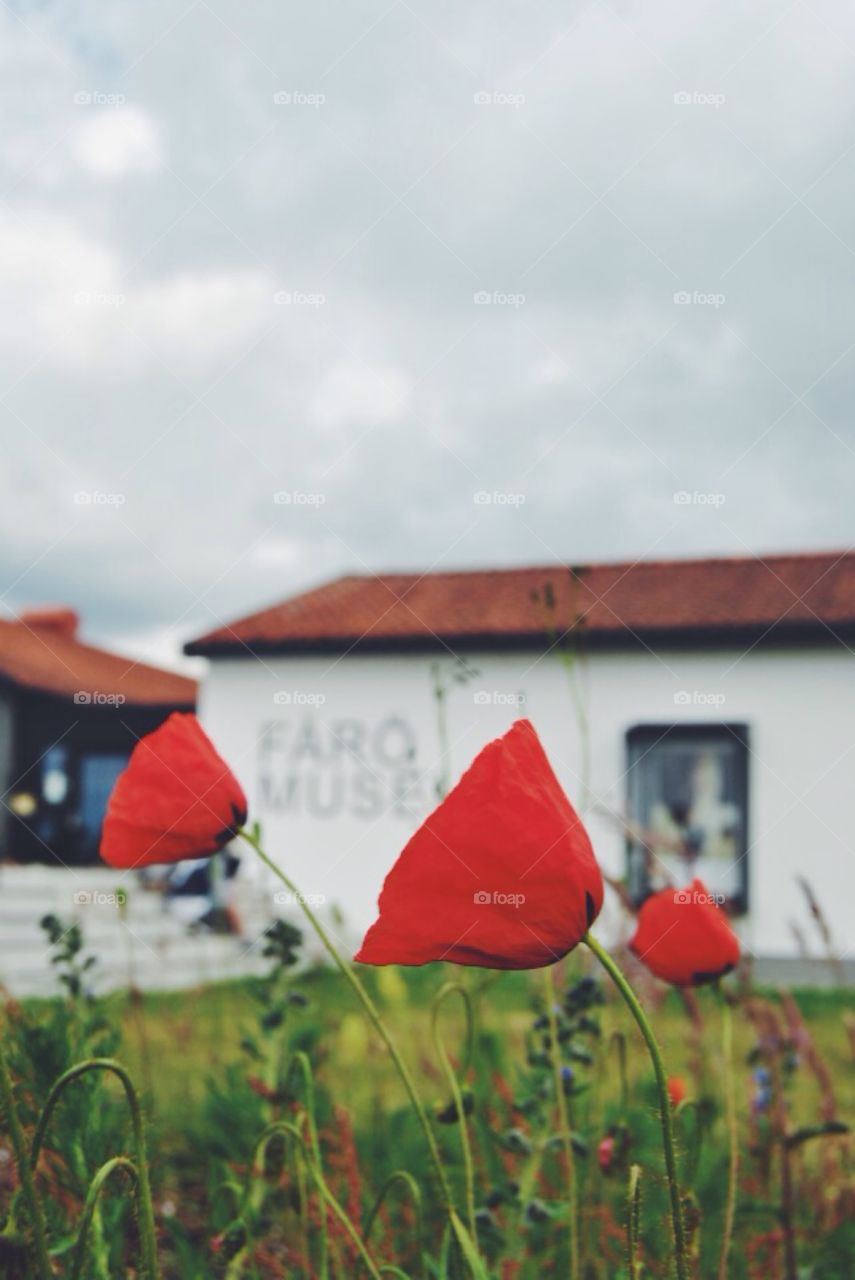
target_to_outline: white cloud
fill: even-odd
[[[317,389],[310,398],[309,410],[315,421],[326,430],[335,430],[355,424],[384,424],[395,420],[405,412],[403,407],[408,389],[408,379],[402,369],[380,363],[377,367],[369,367],[355,361],[346,360],[334,364],[321,376]]]
[[[71,146],[78,163],[86,170],[95,175],[111,178],[120,177],[136,172],[157,173],[164,167],[165,155],[160,128],[150,113],[136,105],[105,105],[77,103],[81,118],[73,132]]]
[[[180,376],[211,368],[215,362],[239,350],[274,317],[272,282],[258,269],[181,270],[136,286],[125,279],[125,268],[117,251],[86,234],[67,221],[36,216],[30,222],[0,219],[0,293],[17,304],[0,312],[0,354],[18,365],[38,363],[42,367],[110,381],[126,376],[138,377],[163,362]]]
[[[271,282],[259,269],[199,271],[187,270],[153,282],[128,295],[127,316],[130,325],[143,345],[130,344],[129,353],[131,361],[147,362],[146,352],[157,351],[168,365],[191,371],[209,368],[230,353],[237,357],[247,343],[275,320]]]

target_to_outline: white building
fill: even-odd
[[[635,898],[670,877],[678,884],[698,875],[728,900],[747,949],[780,974],[793,973],[812,955],[818,980],[829,971],[827,951],[798,877],[812,888],[842,960],[855,955],[855,825],[851,806],[855,753],[855,553],[765,557],[342,578],[203,636],[187,648],[212,660],[199,698],[202,721],[248,791],[251,815],[263,825],[266,845],[305,893],[340,909],[352,938],[372,920],[383,876],[444,785],[455,780],[484,743],[522,714],[533,720],[562,784],[584,815],[604,871],[628,883]],[[613,936],[626,922],[616,894],[609,894],[601,928]]]

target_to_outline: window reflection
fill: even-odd
[[[747,750],[744,732],[735,727],[648,727],[632,730],[629,735],[630,890],[636,901],[663,884],[683,885],[696,876],[705,881],[710,892],[721,894],[735,907],[744,909],[746,885]]]

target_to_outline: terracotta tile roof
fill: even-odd
[[[178,674],[158,668],[82,643],[76,636],[76,618],[72,611],[48,610],[24,614],[21,620],[0,620],[0,679],[22,687],[73,699],[77,695],[122,695],[128,705],[170,706],[190,708],[196,705],[197,682]]]
[[[575,625],[583,629],[588,639],[605,643],[641,643],[648,639],[726,641],[766,638],[812,637],[831,642],[837,634],[855,629],[855,553],[825,553],[620,563],[343,577],[203,635],[185,647],[192,654],[247,654],[253,651],[296,651],[454,646],[536,644]]]

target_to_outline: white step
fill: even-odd
[[[77,871],[46,867],[18,867],[0,866],[0,986],[15,997],[56,994],[61,990],[46,934],[38,922],[47,914],[55,914],[65,924],[78,923],[83,931],[84,953],[96,955],[97,963],[86,977],[96,992],[128,986],[131,980],[144,990],[177,989],[264,972],[270,964],[261,957],[261,948],[235,938],[214,935],[204,930],[192,930],[172,911],[160,893],[148,890],[106,868],[88,868]],[[257,939],[271,920],[269,895],[250,895],[242,901],[242,919],[248,939]],[[113,900],[101,901],[103,895],[113,895],[119,886],[127,891],[127,902],[120,912]]]

